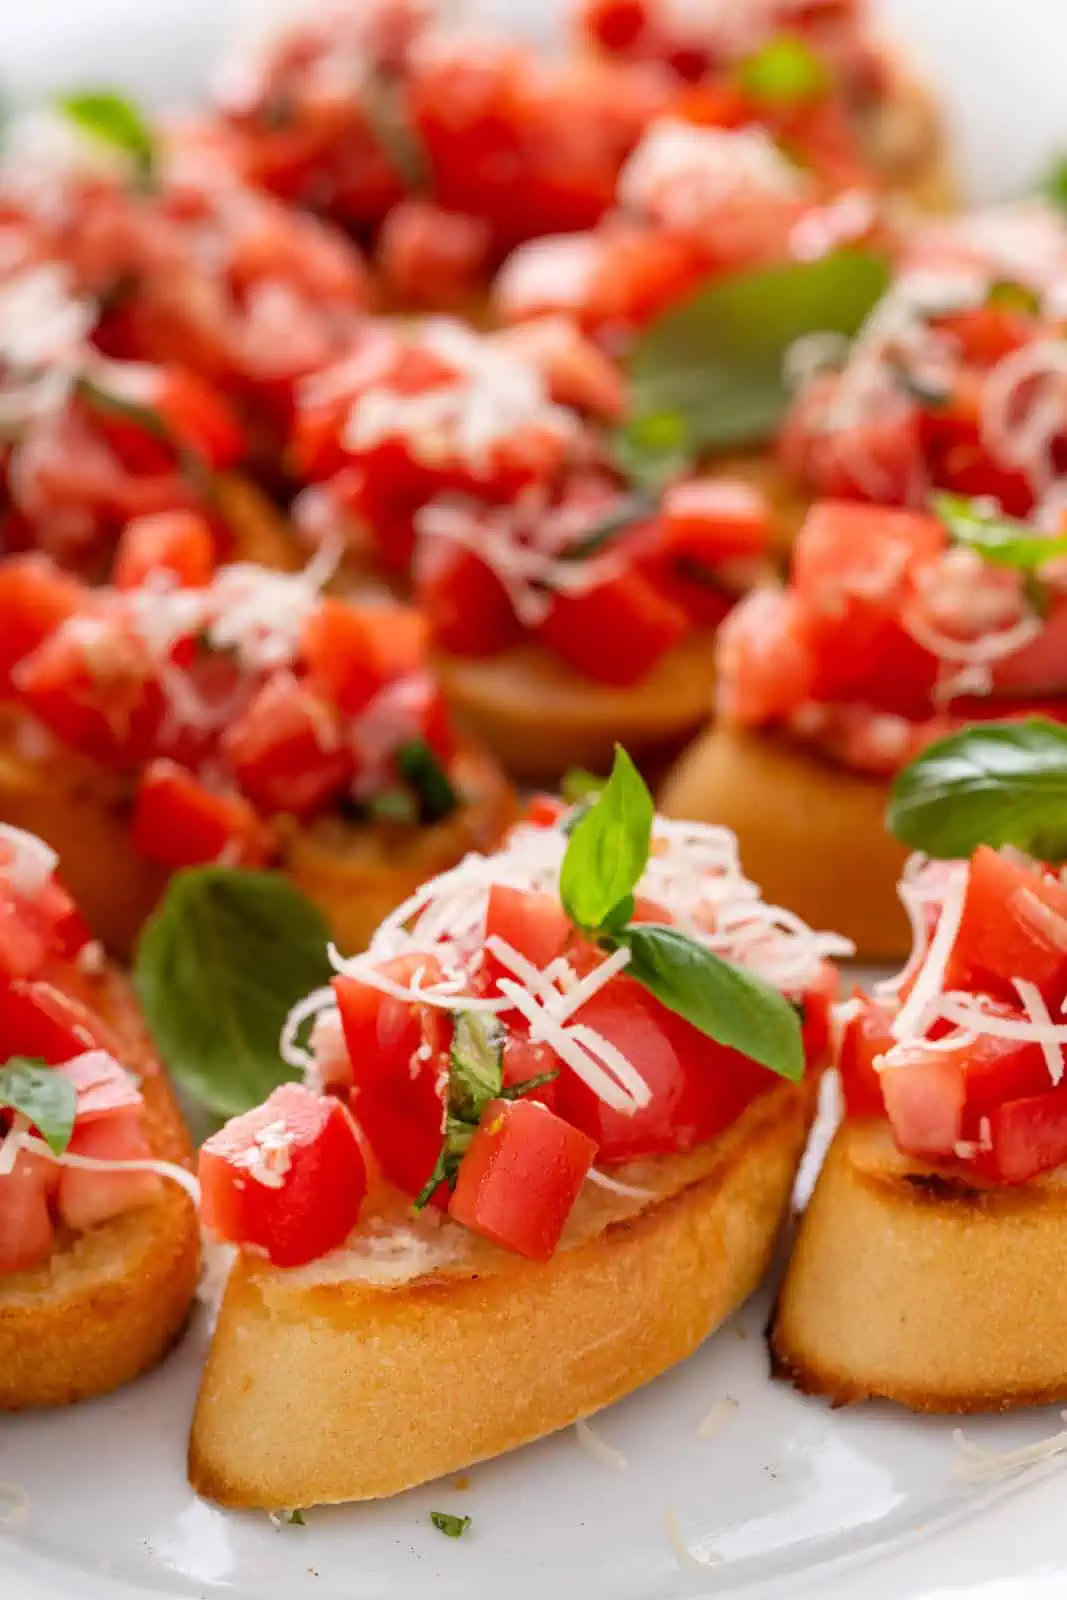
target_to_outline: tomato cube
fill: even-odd
[[[550,613],[538,631],[538,638],[582,675],[596,681],[625,688],[646,678],[661,658],[691,630],[686,612],[660,593],[646,577],[632,569],[580,595],[556,595]]]
[[[881,1077],[875,1066],[876,1060],[894,1047],[895,1041],[891,1032],[892,1014],[872,1000],[856,996],[862,1009],[846,1023],[842,1031],[838,1059],[838,1066],[847,1114],[855,1118],[880,1117],[885,1114]]]
[[[449,1209],[452,1218],[507,1250],[540,1262],[551,1258],[597,1152],[596,1142],[542,1105],[525,1098],[516,1101],[494,1100],[489,1104],[460,1167]]]
[[[476,552],[446,538],[429,535],[421,537],[416,551],[415,570],[416,598],[427,618],[435,645],[442,650],[459,655],[479,657],[498,654],[521,639],[522,630],[507,592],[496,573]],[[469,520],[473,529],[477,529],[478,519],[472,514]],[[458,510],[450,515],[463,515]]]
[[[1017,977],[1035,983],[1055,1015],[1067,994],[1067,890],[1055,880],[984,845],[976,851],[971,866],[961,922],[946,973],[945,988],[992,993],[1017,1002],[1019,996],[1012,980]]]
[[[226,859],[230,864],[259,865],[269,860],[272,843],[269,830],[246,799],[236,794],[223,794],[210,790],[183,767],[163,757],[151,763],[141,777],[135,797],[130,836],[135,849],[146,858],[176,869]]]
[[[491,231],[483,219],[453,211],[447,211],[429,201],[412,196],[400,202],[386,216],[378,238],[378,262],[387,290],[407,308],[449,309],[462,307],[482,288],[490,269]]]
[[[355,605],[347,600],[326,597],[309,616],[302,634],[301,651],[311,684],[344,714],[358,714],[388,682],[424,667],[427,647],[426,621],[412,608],[388,603]]]
[[[58,1194],[58,1213],[69,1228],[81,1232],[158,1198],[163,1179],[154,1173],[143,1171],[95,1171],[64,1165],[61,1170]],[[76,1125],[67,1154],[111,1162],[144,1161],[152,1156],[144,1129],[141,1108],[119,1111]]]
[[[661,513],[666,548],[675,557],[687,557],[710,564],[733,558],[762,553],[767,548],[771,530],[771,515],[766,496],[747,482],[725,478],[707,477],[687,480],[667,488],[663,497]]]
[[[49,1194],[59,1170],[46,1159],[22,1150],[17,1154],[13,1170],[0,1176],[0,1273],[29,1270],[48,1262],[54,1243],[54,1232],[49,1207]]]
[[[982,1034],[975,1038],[962,1033],[955,1043],[951,1036],[933,1043],[921,1042],[898,1046],[879,1077],[887,1113],[898,1145],[911,1154],[952,1158],[960,1141],[972,1141],[980,1136],[982,1119],[1005,1101],[1041,1093],[1049,1088],[1048,1068],[1039,1045]],[[1001,1006],[999,1013],[1020,1019],[1022,1014]]]
[[[85,592],[81,584],[56,568],[49,558],[38,554],[8,557],[0,568],[0,681],[7,684],[11,669],[81,607]]]
[[[499,938],[541,971],[561,952],[574,932],[557,894],[530,892],[500,883],[491,885],[488,898],[484,938]],[[493,990],[499,977],[515,978],[515,974],[491,950],[483,951],[483,966],[489,993]]]
[[[200,1156],[203,1224],[229,1243],[262,1250],[276,1266],[295,1266],[314,1260],[341,1244],[355,1225],[366,1190],[366,1169],[355,1130],[344,1105],[293,1082],[276,1089],[262,1106],[232,1119],[204,1144]]]
[[[229,726],[222,740],[238,783],[252,804],[268,814],[287,813],[303,817],[325,809],[341,794],[355,773],[354,755],[343,738],[335,710],[287,670],[277,671],[269,678],[240,718]]]
[[[88,1051],[102,1049],[111,1053],[113,1044],[109,1031],[88,1007],[49,983],[40,981],[16,981],[0,987],[0,1032],[7,1054],[39,1058],[52,1065],[68,1061]]]
[[[140,1114],[143,1109],[142,1097],[132,1077],[111,1054],[102,1050],[90,1050],[56,1065],[55,1069],[74,1084],[77,1095],[77,1130],[100,1120],[128,1112]]]
[[[205,518],[194,512],[177,510],[138,518],[128,523],[121,534],[116,553],[112,581],[118,589],[138,589],[154,575],[169,574],[180,587],[193,588],[205,587],[210,581],[215,568],[215,541],[210,527]]]
[[[1006,1102],[990,1111],[985,1130],[989,1143],[975,1158],[975,1164],[983,1175],[997,1183],[1021,1183],[1067,1163],[1067,1086],[1061,1084],[1056,1088],[1040,1094]]]

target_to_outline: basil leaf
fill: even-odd
[[[932,498],[931,507],[946,528],[953,540],[974,550],[988,563],[1025,571],[1032,571],[1052,559],[1067,554],[1067,535],[1043,535],[1024,522],[982,509],[981,503],[964,497],[938,493]]]
[[[1040,186],[1040,192],[1049,204],[1062,213],[1067,213],[1067,154],[1060,153],[1054,158]]]
[[[987,304],[996,308],[1031,316],[1037,316],[1041,310],[1041,297],[1033,290],[1024,284],[1014,279],[998,279],[990,287],[987,294]]]
[[[673,927],[642,923],[628,929],[620,938],[632,952],[626,974],[640,983],[662,1003],[714,1041],[738,1051],[781,1076],[795,1082],[803,1077],[805,1062],[800,1020],[792,1004],[776,989],[712,953],[707,948]]]
[[[980,844],[1016,846],[1050,862],[1067,859],[1067,729],[1050,721],[1034,719],[976,724],[931,745],[899,774],[893,786],[887,816],[889,830],[904,843],[936,858],[968,858]]]
[[[430,1175],[413,1202],[413,1210],[418,1213],[429,1203],[440,1184],[445,1183],[451,1189],[455,1187],[459,1166],[475,1135],[477,1124],[456,1116],[450,1112],[446,1115],[443,1144]]]
[[[409,782],[417,795],[421,820],[432,823],[442,820],[452,814],[460,803],[459,797],[446,772],[425,739],[417,738],[404,742],[396,751],[395,762],[399,774]]]
[[[56,103],[58,109],[85,133],[120,150],[130,157],[142,187],[150,186],[154,180],[157,158],[157,149],[155,136],[145,117],[136,105],[116,92],[102,90],[71,93],[60,97]]]
[[[771,40],[759,50],[741,61],[736,69],[735,81],[746,96],[766,106],[781,108],[793,107],[824,97],[832,86],[832,78],[826,62],[800,37],[790,34],[783,34]]]
[[[549,1083],[556,1081],[560,1075],[560,1069],[556,1068],[539,1074],[512,1085],[502,1087],[499,1093],[499,1098],[510,1101],[516,1100]]]
[[[456,1017],[450,1056],[450,1110],[461,1119],[476,1124],[488,1103],[499,1094],[502,1086],[502,1062],[506,1031],[494,1015],[481,1012],[461,1012]]]
[[[847,249],[815,262],[782,265],[718,280],[654,322],[636,339],[627,363],[636,426],[663,412],[678,416],[685,428],[692,455],[766,443],[773,438],[790,403],[783,368],[788,349],[800,338],[819,331],[854,336],[887,288],[891,274],[887,259],[872,252]]]
[[[0,1106],[21,1114],[33,1125],[55,1155],[61,1155],[69,1144],[75,1123],[77,1099],[76,1089],[71,1079],[49,1067],[40,1058],[11,1057],[0,1071]]]
[[[321,913],[280,875],[214,866],[183,870],[172,878],[164,897],[140,938],[133,971],[148,1025],[170,1072],[188,1093],[220,1116],[234,1115],[261,1103],[275,1086],[298,1075],[279,1057],[278,1040],[288,1013],[298,1000],[329,981],[332,971],[326,950],[330,931]]]
[[[306,1520],[303,1511],[299,1508],[290,1511],[282,1515],[282,1522],[288,1526],[293,1526],[302,1527],[306,1526]]]
[[[436,1511],[430,1511],[430,1519],[434,1527],[450,1538],[458,1538],[473,1524],[470,1516],[453,1514]]]
[[[410,825],[417,824],[419,820],[419,806],[417,800],[407,789],[398,786],[383,790],[369,798],[363,807],[354,808],[360,820],[365,817],[372,821],[396,823]]]
[[[611,776],[593,805],[578,821],[571,832],[560,875],[560,896],[566,913],[577,926],[587,929],[598,930],[620,902],[626,900],[642,876],[649,856],[654,809],[650,793],[626,752],[617,744]]]
[[[565,773],[561,785],[560,792],[563,799],[572,805],[589,798],[595,799],[602,791],[606,782],[605,778],[582,768],[572,768]]]
[[[657,492],[685,474],[694,464],[696,457],[690,442],[688,427],[684,418],[675,410],[649,413],[626,423],[616,430],[609,443],[613,464],[634,487]]]

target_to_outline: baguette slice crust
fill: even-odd
[[[761,886],[768,901],[788,906],[815,929],[833,929],[852,940],[862,958],[888,961],[905,959],[911,948],[911,931],[896,892],[908,852],[886,832],[884,818],[889,793],[887,784],[834,767],[786,740],[769,735],[718,727],[701,734],[668,776],[659,797],[659,810],[668,817],[720,824],[736,832],[746,871]]]
[[[1018,1187],[979,1187],[967,1175],[923,1166],[898,1152],[885,1122],[846,1123],[836,1136],[800,1229],[773,1320],[770,1341],[775,1370],[806,1393],[827,1396],[836,1406],[875,1397],[892,1400],[918,1412],[972,1413],[1047,1403],[1067,1397],[1067,1286],[1063,1270],[1067,1209],[1067,1168]]]
[[[374,1270],[347,1249],[306,1270],[284,1272],[246,1255],[239,1257],[227,1288],[195,1412],[189,1451],[189,1477],[197,1492],[228,1507],[272,1508],[381,1498],[543,1437],[626,1395],[689,1354],[754,1290],[766,1269],[810,1126],[814,1095],[812,1085],[779,1085],[751,1105],[727,1134],[684,1157],[660,1158],[625,1176],[654,1190],[648,1199],[629,1199],[587,1186],[558,1253],[545,1265],[524,1262],[445,1222],[425,1248],[431,1253],[411,1270],[401,1222],[378,1239]]]
[[[36,833],[60,854],[64,880],[94,932],[115,956],[128,957],[168,881],[167,869],[142,857],[131,845],[128,782],[102,766],[53,746],[44,754],[24,753],[26,720],[10,709],[0,720],[0,820]],[[456,762],[456,780],[465,802],[450,819],[416,831],[380,824],[357,828],[331,819],[306,827],[291,825],[283,841],[282,870],[322,909],[342,950],[362,950],[383,917],[427,879],[446,869],[469,851],[493,848],[514,818],[514,794],[494,762],[474,750],[464,750]]]
[[[199,1260],[199,1228],[192,1200],[176,1183],[165,1181],[158,1199],[60,1244],[48,1265],[29,1271],[0,1275],[0,1411],[64,1404],[107,1393],[153,1367],[175,1342],[185,1325],[196,1286]],[[86,981],[85,997],[114,1033],[123,1063],[139,1075],[153,1156],[191,1166],[191,1145],[167,1078],[154,1057],[126,980],[114,972]]]

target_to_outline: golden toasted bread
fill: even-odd
[[[719,727],[705,731],[685,753],[663,785],[657,804],[665,816],[721,824],[737,834],[746,872],[759,884],[769,901],[790,907],[813,928],[833,929],[854,941],[860,956],[873,960],[903,960],[911,949],[910,930],[896,891],[907,853],[886,831],[884,819],[888,795],[887,785],[834,767],[781,738]]]
[[[929,1168],[899,1153],[885,1122],[847,1123],[837,1134],[804,1217],[774,1317],[770,1341],[777,1371],[808,1393],[825,1395],[837,1405],[879,1396],[923,1412],[980,1412],[1048,1402],[1067,1398],[1067,1291],[1062,1266],[1067,1214],[1067,1171],[1062,1169],[1019,1187],[983,1187],[967,1174]]]
[[[622,1397],[692,1352],[755,1288],[766,1268],[809,1128],[815,1087],[782,1084],[751,1105],[731,1131],[687,1156],[664,1158],[629,1169],[625,1178],[652,1191],[643,1199],[621,1197],[587,1184],[556,1255],[546,1265],[523,1261],[436,1217],[411,1225],[409,1210],[309,1269],[281,1271],[247,1254],[239,1258],[226,1291],[193,1420],[189,1474],[195,1490],[227,1506],[277,1508],[383,1497],[544,1436]]]
[[[63,1404],[108,1392],[157,1364],[184,1327],[196,1285],[199,1254],[199,1229],[193,1202],[175,1182],[164,1180],[157,1199],[75,1237],[62,1238],[48,1265],[24,1272],[0,1274],[0,1411]],[[112,1029],[123,1064],[139,1076],[152,1155],[171,1162],[190,1164],[191,1146],[168,1081],[154,1057],[125,979],[112,972],[84,981],[85,999]]]
[[[0,820],[34,832],[60,855],[64,879],[93,931],[117,957],[127,957],[166,884],[168,871],[135,852],[129,835],[130,789],[128,781],[98,764],[39,740],[40,749],[27,746],[27,721],[13,710],[0,717]],[[292,823],[282,841],[281,869],[322,909],[341,948],[350,951],[361,949],[385,914],[422,883],[471,851],[493,848],[514,818],[514,794],[490,758],[468,751],[458,757],[454,776],[465,802],[446,821],[419,829],[388,824],[356,825],[329,818],[307,827]]]

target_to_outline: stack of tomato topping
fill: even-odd
[[[205,1222],[233,1243],[259,1248],[281,1266],[313,1259],[343,1242],[359,1216],[367,1184],[373,1213],[395,1215],[395,1195],[436,1208],[497,1245],[537,1261],[552,1256],[585,1182],[606,1168],[689,1152],[722,1134],[781,1074],[794,1077],[825,1056],[835,975],[826,958],[849,947],[764,904],[740,872],[733,837],[720,829],[653,821],[651,802],[628,762],[623,776],[637,800],[611,868],[585,854],[608,801],[575,813],[550,800],[539,800],[496,857],[474,857],[426,886],[385,921],[365,955],[339,963],[331,994],[315,994],[294,1010],[281,1047],[288,1062],[306,1072],[309,1087],[286,1085],[262,1108],[232,1122],[204,1148],[201,1165]],[[701,969],[701,994],[710,997],[720,979],[752,985],[751,1004],[774,1019],[781,1046],[757,1061],[719,1036],[731,1007],[675,992],[670,971],[674,954]],[[655,993],[634,951],[647,944],[662,952]],[[359,1147],[341,1134],[349,1115],[359,1128]],[[313,1018],[309,1050],[299,1043],[300,1030]],[[620,756],[608,790],[620,790]]]
[[[435,685],[425,671],[425,625],[418,615],[396,604],[356,603],[321,595],[330,562],[292,576],[240,563],[215,569],[210,528],[192,513],[140,519],[126,528],[118,551],[115,588],[88,590],[38,555],[10,559],[0,570],[0,666],[9,694],[64,746],[137,779],[131,831],[141,853],[174,868],[217,859],[246,863],[268,861],[280,843],[270,820],[283,812],[307,821],[338,809],[349,817],[413,823],[438,820],[458,802],[448,774],[454,751],[451,726]]]
[[[92,1009],[93,971],[99,954],[69,896],[54,876],[55,856],[39,839],[5,826],[0,829],[0,1026],[4,1042],[4,1062],[0,1067],[0,1273],[28,1269],[47,1262],[59,1237],[81,1232],[154,1198],[162,1179],[148,1168],[79,1167],[76,1163],[143,1163],[152,1155],[145,1132],[143,1100],[134,1080],[120,1063],[109,1030]]]
[[[985,503],[951,498],[936,500],[939,516],[834,500],[813,507],[795,545],[790,586],[753,591],[731,614],[720,633],[719,706],[724,717],[742,726],[779,728],[852,769],[881,776],[894,772],[921,747],[963,721],[1041,710],[1062,720],[1067,677],[1064,661],[1067,617],[1063,538],[1000,516]]]
[[[846,1004],[839,1063],[849,1115],[857,1118],[887,1116],[900,1150],[933,1163],[963,1168],[994,1183],[1020,1183],[1067,1162],[1067,1085],[1064,1081],[1065,1007],[1067,1000],[1067,892],[1059,874],[1023,856],[981,846],[969,864],[919,864],[911,869],[903,891],[917,911],[918,945],[901,978],[876,988],[874,999],[858,998]]]

